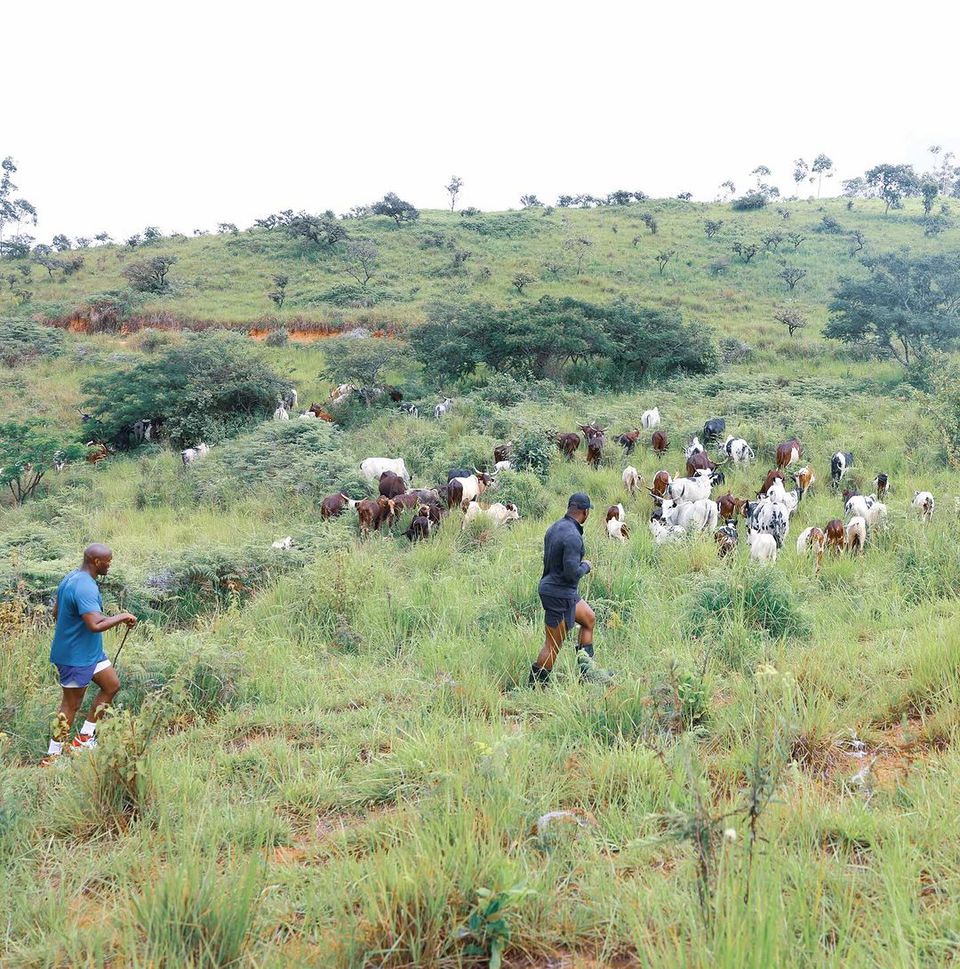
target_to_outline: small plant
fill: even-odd
[[[806,270],[795,267],[784,265],[780,272],[776,275],[786,283],[790,291],[794,289],[797,283],[804,278],[807,274]]]
[[[645,213],[640,216],[640,220],[647,227],[651,234],[657,234],[658,230],[658,223],[654,216],[649,213]]]
[[[704,230],[708,239],[712,239],[720,230],[724,224],[724,220],[708,220],[704,222]]]
[[[477,889],[474,907],[469,916],[465,927],[460,930],[460,937],[468,941],[463,955],[488,959],[489,969],[500,969],[504,952],[509,944],[511,933],[508,917],[510,907],[534,892],[521,886],[516,886],[505,891],[494,892],[486,888]]]
[[[264,341],[265,345],[269,347],[276,348],[283,347],[287,345],[289,341],[289,334],[285,327],[281,327],[268,333]]]
[[[267,294],[269,299],[275,304],[278,310],[281,309],[286,298],[286,288],[290,278],[282,273],[271,276],[275,289]]]
[[[655,258],[658,265],[658,274],[661,275],[669,262],[676,254],[674,250],[667,250],[659,253]]]
[[[512,284],[520,294],[522,294],[526,286],[535,281],[534,277],[530,274],[524,271],[520,271],[515,274],[512,279]]]
[[[773,314],[775,320],[787,327],[790,337],[793,337],[795,331],[808,327],[808,319],[798,310],[791,307],[779,309]]]
[[[737,241],[732,244],[731,249],[745,264],[749,263],[760,251],[760,246],[756,243],[745,243]]]

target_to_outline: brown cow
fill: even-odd
[[[509,460],[513,447],[513,442],[506,442],[506,443],[498,445],[494,448],[494,460],[495,464],[500,462]]]
[[[687,477],[693,477],[697,470],[704,470],[715,471],[718,465],[711,460],[704,450],[691,455],[686,460],[686,471]]]
[[[776,463],[779,470],[787,467],[792,463],[798,462],[803,455],[803,447],[798,438],[793,438],[778,445],[776,452]]]
[[[406,490],[406,483],[404,479],[392,471],[385,471],[380,475],[379,482],[379,494],[391,499],[403,494]]]
[[[312,404],[307,410],[308,412],[312,412],[316,418],[329,422],[334,422],[334,416],[317,404]]]
[[[827,545],[831,552],[835,554],[839,554],[843,552],[846,542],[846,530],[843,521],[839,519],[833,519],[826,524],[825,535]]]
[[[758,498],[766,495],[770,488],[776,480],[783,482],[784,478],[782,471],[770,469],[768,472],[764,481],[763,485],[757,494]]]
[[[717,499],[719,515],[721,518],[729,522],[734,522],[743,509],[746,502],[745,499],[737,498],[729,492]]]
[[[109,450],[106,444],[98,441],[91,441],[86,446],[95,449],[88,452],[86,456],[87,463],[95,464],[108,457]]]
[[[411,542],[422,540],[429,537],[433,522],[429,515],[430,509],[425,505],[421,505],[407,530],[402,534]]]
[[[337,494],[329,495],[322,500],[320,512],[322,520],[326,520],[332,517],[337,517],[343,513],[346,508],[353,507],[356,503],[342,492]]]
[[[651,448],[658,457],[663,455],[668,449],[670,445],[668,437],[664,432],[658,430],[653,433],[651,440]]]
[[[792,475],[794,481],[801,494],[805,496],[809,489],[816,480],[814,472],[809,466],[805,466]]]
[[[570,460],[579,448],[581,441],[580,436],[574,432],[552,435],[553,439],[561,452],[566,459]]]
[[[604,430],[595,424],[579,425],[586,438],[588,447],[586,461],[590,465],[595,469],[599,467],[602,454],[602,449],[605,443]]]
[[[440,503],[440,499],[436,491],[420,489],[396,496],[393,500],[397,514],[408,509],[417,509],[424,507],[428,509],[427,515],[435,525],[439,523],[444,510]]]
[[[641,432],[638,427],[633,430],[620,435],[614,440],[625,449],[625,454],[628,456],[633,454],[635,448]]]
[[[371,528],[378,531],[385,523],[388,528],[392,525],[396,515],[395,505],[394,501],[381,495],[378,499],[364,499],[356,503],[361,537],[367,537]]]
[[[652,487],[649,489],[651,494],[656,498],[662,498],[666,495],[666,490],[672,480],[670,474],[664,470],[659,470],[654,477]]]

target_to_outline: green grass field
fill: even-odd
[[[960,748],[960,564],[955,473],[895,364],[860,360],[819,335],[838,276],[858,270],[846,237],[810,231],[825,213],[866,234],[866,252],[957,247],[957,229],[928,240],[911,209],[884,217],[878,203],[788,203],[789,217],[666,201],[615,210],[484,215],[501,235],[464,228],[462,217],[432,212],[401,230],[376,220],[349,227],[381,247],[383,302],[364,310],[310,301],[345,281],[332,256],[307,254],[281,236],[208,237],[154,247],[177,253],[171,296],[142,306],[142,313],[247,325],[266,316],[401,327],[420,318],[429,299],[461,295],[507,305],[552,293],[603,302],[619,295],[680,310],[753,347],[752,355],[706,378],[673,380],[632,394],[589,396],[568,389],[492,404],[481,389],[461,389],[454,412],[440,423],[383,411],[334,438],[346,462],[376,454],[404,455],[417,484],[432,485],[446,468],[481,457],[521,426],[570,427],[595,416],[624,431],[656,403],[675,446],[661,464],[644,446],[630,460],[650,482],[658,467],[680,470],[679,443],[716,413],[757,449],[757,464],[728,474],[729,489],[742,496],[757,489],[779,440],[798,434],[818,477],[774,566],[748,562],[743,533],[734,561],[719,562],[711,537],[656,549],[645,526],[651,499],[623,495],[621,450],[610,445],[600,470],[556,458],[543,482],[526,473],[503,484],[524,517],[508,529],[461,528],[455,513],[429,541],[412,547],[397,533],[360,542],[352,518],[321,523],[315,492],[290,487],[298,466],[259,483],[232,478],[218,451],[185,471],[176,454],[157,446],[48,477],[33,501],[0,508],[0,851],[4,857],[2,962],[7,966],[451,966],[497,964],[515,967],[917,967],[954,965],[960,956]],[[105,600],[145,616],[119,660],[124,713],[103,726],[100,749],[39,770],[59,694],[49,657],[45,597],[93,539],[108,542],[116,554]],[[601,507],[623,499],[633,535],[623,546],[606,540],[601,512],[584,529],[593,571],[580,588],[597,612],[597,660],[618,673],[612,690],[580,685],[569,645],[547,691],[522,686],[543,638],[538,595],[543,532],[581,488]],[[77,423],[82,379],[103,366],[128,366],[142,357],[137,335],[76,333],[62,356],[3,372],[0,407],[11,419],[35,415]],[[871,534],[864,557],[827,559],[820,574],[793,549],[800,530],[842,515],[842,500],[829,489],[829,456],[850,448],[865,492],[881,469],[892,479],[889,526]],[[110,248],[88,252],[86,268],[60,285],[35,277],[33,311],[65,316],[89,294],[120,287],[119,266],[138,255]],[[299,389],[301,402],[327,396],[322,342],[259,349]],[[777,275],[780,255],[809,272],[792,294],[812,324],[791,340],[770,313],[791,297]],[[798,251],[760,254],[746,266],[730,255],[730,242],[776,229],[806,235]],[[437,229],[472,251],[466,276],[433,276],[449,253],[413,242]],[[570,264],[557,280],[540,269],[571,234],[592,239],[580,276]],[[290,273],[290,305],[271,315],[269,274]],[[925,526],[908,505],[916,488],[934,492],[938,511]],[[509,280],[523,266],[539,278],[520,296]],[[705,239],[705,218],[724,218],[720,239]],[[223,450],[262,441],[256,428]],[[660,277],[656,252],[678,251]],[[731,263],[717,276],[708,267],[723,256]],[[638,218],[656,213],[656,237]],[[269,547],[291,534],[290,553]],[[16,312],[5,292],[0,317]]]

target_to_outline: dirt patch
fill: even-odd
[[[241,729],[224,745],[224,749],[232,753],[243,752],[263,741],[279,738],[283,739],[294,749],[299,750],[312,749],[322,737],[322,732],[314,724],[284,724],[255,724]]]

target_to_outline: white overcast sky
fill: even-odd
[[[792,190],[792,159],[826,152],[837,164],[836,184],[883,160],[927,166],[931,142],[960,152],[956,50],[960,8],[948,0],[911,2],[678,2],[647,3],[482,2],[248,3],[244,2],[12,2],[0,16],[5,91],[0,109],[0,156],[14,156],[21,191],[39,210],[38,238],[108,232],[119,238],[152,224],[187,233],[227,220],[245,227],[256,217],[284,208],[344,211],[393,191],[422,208],[445,206],[444,186],[454,172],[466,183],[459,203],[492,210],[515,207],[525,191],[552,203],[560,192],[603,194],[618,187],[666,196],[685,190],[711,200],[724,178],[746,187],[750,169],[766,163],[783,189]]]

